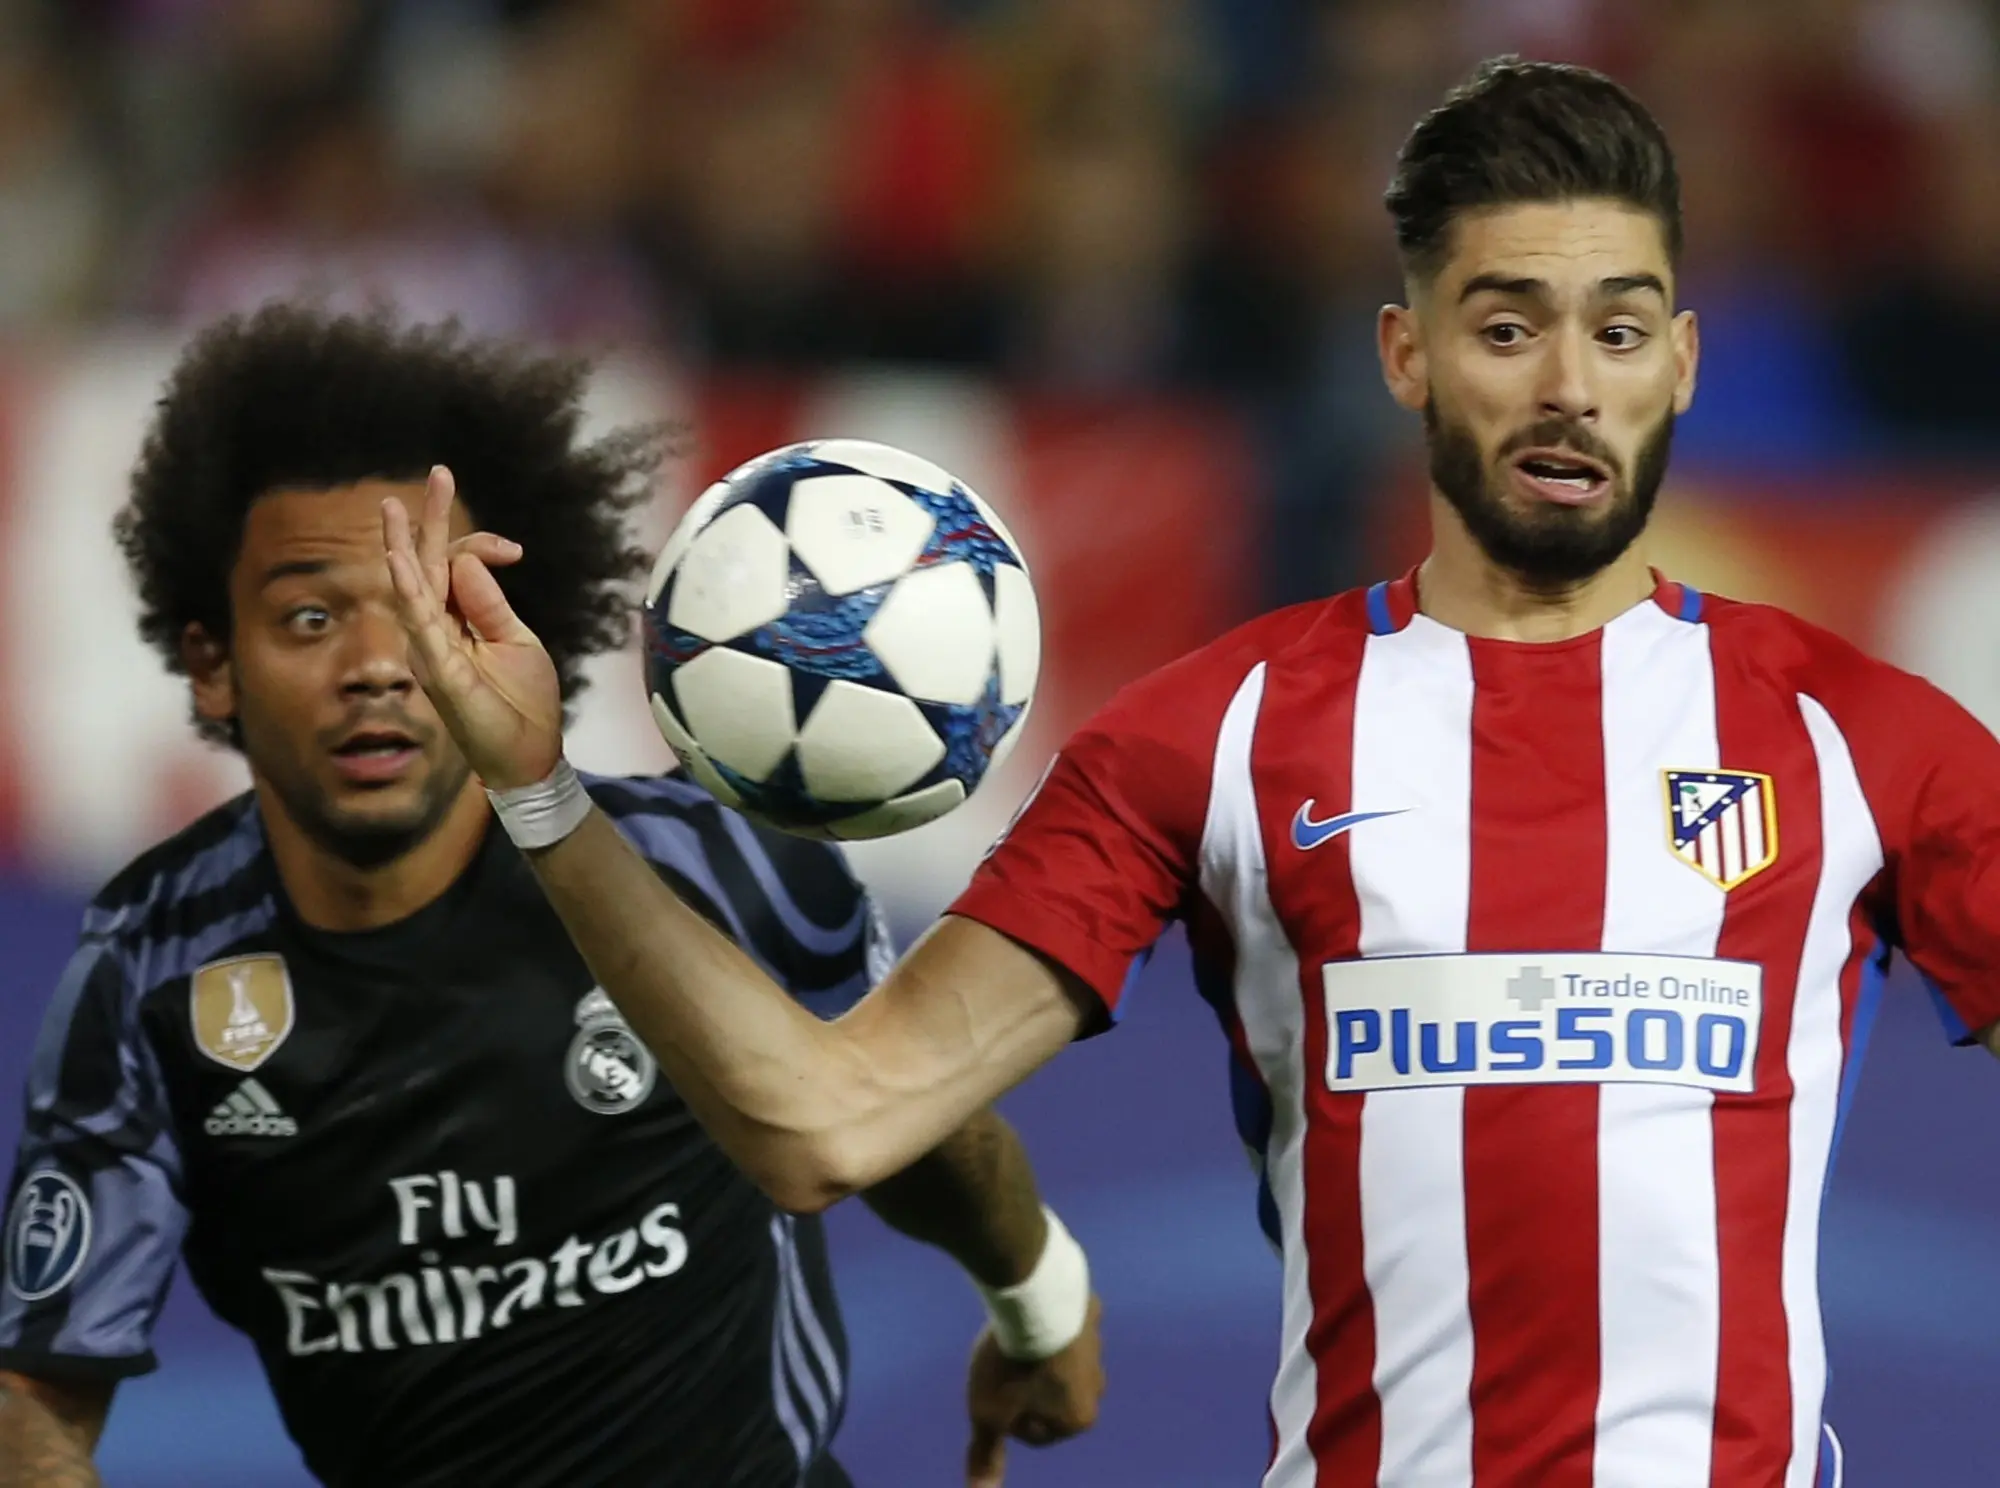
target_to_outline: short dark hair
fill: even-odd
[[[1632,94],[1611,78],[1587,68],[1504,56],[1487,60],[1416,125],[1403,146],[1385,198],[1407,271],[1424,280],[1435,276],[1449,253],[1451,228],[1459,214],[1484,207],[1598,197],[1612,199],[1651,213],[1658,219],[1671,261],[1678,263],[1682,242],[1679,178],[1669,141],[1658,122]]]
[[[521,542],[523,559],[497,574],[508,599],[554,658],[565,700],[580,692],[582,659],[628,641],[634,608],[627,586],[645,570],[647,555],[631,543],[625,515],[647,498],[663,446],[660,429],[628,429],[587,444],[578,442],[588,363],[469,336],[456,321],[405,328],[385,314],[337,315],[292,302],[221,320],[193,339],[165,384],[114,530],[139,592],[139,632],[175,672],[184,670],[180,641],[191,621],[221,641],[231,634],[229,579],[251,503],[278,488],[328,489],[370,479],[422,481],[433,464],[448,464],[478,525]],[[198,730],[219,742],[235,743],[233,728],[196,719]]]

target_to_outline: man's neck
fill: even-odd
[[[1595,631],[1651,596],[1656,584],[1640,543],[1636,544],[1603,570],[1578,583],[1552,587],[1535,586],[1493,562],[1477,544],[1451,505],[1435,492],[1431,495],[1433,547],[1418,573],[1418,597],[1422,612],[1440,623],[1474,637],[1538,643],[1562,641]]]
[[[398,858],[376,867],[358,867],[331,853],[305,835],[261,783],[256,792],[267,838],[283,889],[300,918],[314,928],[342,933],[378,928],[410,916],[442,895],[478,855],[489,824],[490,807],[476,783],[469,785],[429,835]]]

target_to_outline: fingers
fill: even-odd
[[[1091,1428],[1095,1421],[1094,1413],[1087,1415],[1071,1412],[1060,1414],[1030,1410],[1013,1421],[1010,1434],[1025,1444],[1034,1447],[1044,1447],[1068,1440]]]
[[[408,517],[400,502],[389,498],[383,502],[383,521],[386,556],[399,614],[408,628],[414,630],[435,614],[442,614],[442,596],[433,589],[420,567],[413,547]]]
[[[1002,1488],[1005,1468],[1005,1432],[989,1424],[975,1420],[966,1460],[967,1488]]]
[[[416,559],[408,514],[401,501],[391,498],[384,498],[381,509],[385,550],[391,555],[402,553],[414,564]]]
[[[512,609],[494,576],[477,554],[470,550],[461,550],[452,557],[449,571],[452,601],[467,624],[485,641],[502,644],[533,642],[534,638]]]
[[[441,593],[444,587],[444,575],[450,560],[449,528],[452,505],[455,497],[455,480],[447,466],[437,465],[429,473],[417,537],[417,556],[426,575]]]
[[[470,553],[488,568],[507,566],[519,561],[524,552],[519,543],[491,532],[478,532],[452,542],[449,549],[449,558],[454,561],[460,553]]]

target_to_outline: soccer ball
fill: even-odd
[[[648,689],[656,723],[688,774],[725,804],[791,834],[840,839],[885,837],[931,821],[960,805],[1014,746],[1025,724],[1040,668],[1040,632],[1037,600],[1019,550],[995,513],[965,485],[929,461],[887,445],[839,438],[790,445],[741,465],[703,493],[677,526],[653,569],[644,611]]]

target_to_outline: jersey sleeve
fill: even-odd
[[[1954,1038],[1962,1042],[2000,1019],[2000,741],[1956,702],[1927,683],[1897,673],[1895,703],[1882,720],[1908,754],[1890,784],[1884,847],[1891,871],[1885,895],[1889,935],[1927,981]]]
[[[736,894],[747,946],[778,973],[778,978],[797,1000],[822,1017],[835,1018],[857,1004],[890,970],[896,958],[886,922],[874,898],[858,880],[838,846],[753,826],[737,813],[723,811],[724,828],[752,881]]]
[[[1064,745],[1028,802],[949,911],[984,924],[1056,962],[1088,984],[1115,1021],[1124,992],[1167,925],[1185,912],[1195,890],[1218,728],[1230,695],[1249,667],[1219,668],[1198,654],[1126,688]]]
[[[822,1017],[833,1018],[853,1007],[888,971],[894,956],[882,916],[836,846],[764,829],[722,806],[699,787],[672,777],[652,779],[591,780],[592,795],[660,876],[687,903],[738,944],[801,1003]]]
[[[43,1378],[117,1379],[153,1369],[152,1330],[170,1283],[186,1224],[180,1192],[179,1156],[156,1062],[138,1022],[121,959],[111,944],[86,937],[59,982],[31,1059],[23,1133],[9,1183],[0,1286],[0,1367]]]

